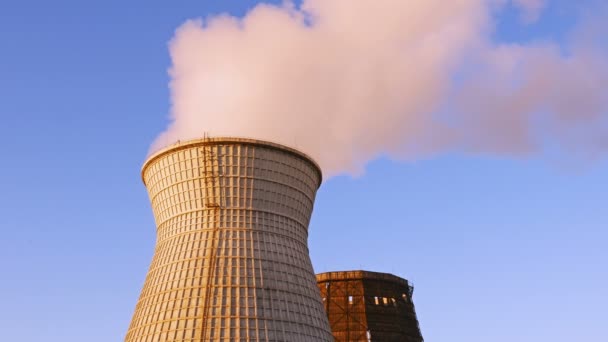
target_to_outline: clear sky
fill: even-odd
[[[187,19],[225,12],[241,17],[256,1],[20,1],[4,1],[0,8],[0,145],[4,147],[0,171],[0,328],[2,341],[72,341],[103,342],[123,340],[153,253],[155,227],[147,196],[139,172],[151,142],[168,124],[169,98],[167,69],[170,64],[167,45],[177,27]],[[319,190],[308,243],[316,272],[356,269],[391,272],[415,282],[414,299],[425,341],[501,342],[574,341],[608,341],[608,260],[607,159],[593,161],[557,160],[540,155],[512,158],[482,154],[474,155],[454,152],[410,162],[396,162],[380,158],[369,164],[364,175],[354,178],[345,175],[326,181]],[[568,1],[555,0],[536,23],[523,25],[514,9],[498,13],[495,41],[523,42],[547,39],[562,42],[578,16]]]

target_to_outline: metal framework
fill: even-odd
[[[219,160],[208,143],[209,138],[206,133],[203,140],[208,144],[202,144],[203,160],[203,176],[205,192],[204,201],[205,207],[214,213],[209,217],[212,217],[213,223],[211,224],[212,228],[210,243],[211,243],[209,255],[210,255],[209,266],[207,270],[207,279],[212,279],[216,278],[217,259],[217,249],[219,241],[217,237],[219,228],[220,213],[222,196],[221,196]],[[211,315],[210,299],[212,295],[212,286],[205,286],[205,292],[204,303],[202,313],[201,326],[202,332],[200,341],[202,342],[207,334],[206,328],[209,324],[209,318]]]
[[[386,341],[419,342],[423,341],[415,311],[414,304],[412,300],[413,288],[408,281],[391,274],[363,271],[347,271],[317,274],[317,282],[335,341],[339,342],[354,341]]]

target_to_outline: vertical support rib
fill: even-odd
[[[208,338],[208,319],[211,310],[210,303],[211,296],[217,285],[216,265],[218,242],[219,244],[218,234],[220,219],[221,200],[219,159],[213,151],[211,146],[207,145],[203,145],[203,170],[206,194],[205,199],[205,205],[207,209],[213,212],[212,231],[210,241],[211,246],[209,250],[209,265],[207,275],[208,284],[205,289],[205,296],[201,310],[202,314],[201,325],[201,342]]]

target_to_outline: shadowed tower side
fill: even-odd
[[[408,281],[391,274],[366,271],[343,271],[323,273],[316,275],[318,284],[334,337],[336,342],[367,342],[371,341],[394,342],[423,342],[423,340],[412,299],[413,288]]]
[[[129,342],[174,341],[333,341],[316,283],[307,245],[308,228],[317,189],[321,182],[321,170],[309,157],[295,150],[272,143],[240,138],[211,138],[178,143],[151,156],[143,166],[142,176],[149,193],[157,227],[157,241],[153,258],[125,340]]]

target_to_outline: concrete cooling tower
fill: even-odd
[[[334,337],[336,342],[367,342],[371,341],[392,342],[423,342],[412,298],[413,288],[408,281],[392,274],[366,271],[343,271],[317,274],[317,280],[318,284]]]
[[[178,143],[153,154],[143,165],[142,176],[148,191],[157,227],[157,238],[155,252],[125,340],[129,342],[186,341],[287,341],[291,342],[332,341],[332,336],[316,282],[307,246],[308,228],[316,193],[321,181],[321,172],[316,163],[303,153],[274,143],[238,138],[209,138]]]

